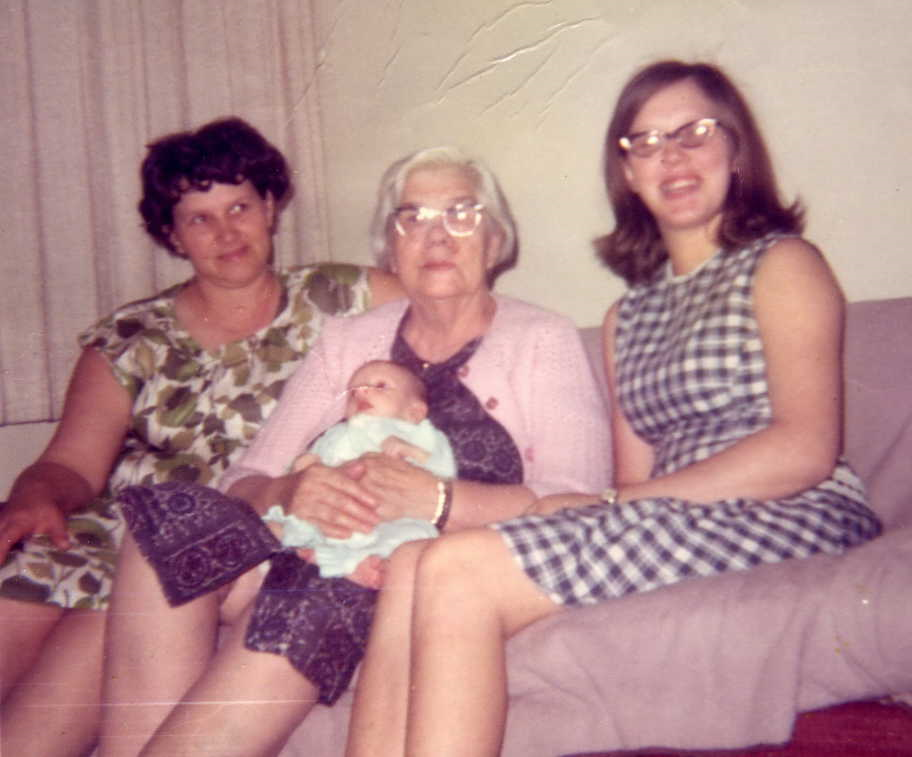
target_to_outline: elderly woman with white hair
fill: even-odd
[[[538,496],[565,491],[599,491],[611,481],[607,413],[575,328],[569,319],[491,291],[496,274],[515,263],[518,245],[514,221],[495,177],[481,164],[453,148],[433,148],[395,162],[383,176],[372,230],[374,250],[379,266],[398,275],[407,296],[362,316],[329,320],[308,357],[288,383],[276,410],[243,457],[224,474],[217,492],[172,483],[128,497],[124,507],[131,529],[118,570],[109,626],[106,683],[108,717],[103,731],[102,754],[274,754],[316,703],[332,704],[346,688],[364,650],[378,592],[343,578],[323,578],[310,563],[271,544],[256,516],[275,505],[318,526],[327,536],[344,537],[373,529],[379,522],[404,517],[427,519],[444,532],[496,522],[522,513]],[[390,359],[414,371],[426,383],[429,420],[450,439],[459,474],[450,482],[393,455],[369,454],[337,469],[318,464],[290,473],[284,465],[341,416],[347,379],[359,364],[372,359]],[[220,623],[232,624],[217,652],[215,640]],[[225,524],[224,512],[249,512]],[[269,559],[269,574],[249,566]]]

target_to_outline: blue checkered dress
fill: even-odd
[[[865,506],[862,482],[842,459],[829,478],[812,489],[775,501],[735,499],[703,504],[674,498],[643,499],[612,506],[597,504],[544,516],[526,516],[496,525],[526,572],[554,601],[563,604],[583,604],[655,588],[689,577],[709,575],[822,552],[837,553],[877,535],[881,529],[875,515]],[[753,278],[760,256],[779,237],[769,236],[739,251],[719,253],[690,274],[672,278],[667,270],[652,283],[630,290],[619,307],[616,336],[619,402],[635,431],[652,445],[656,456],[653,477],[667,474],[707,458],[770,424],[772,415],[766,380],[763,348],[751,304]]]

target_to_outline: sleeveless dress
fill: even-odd
[[[546,516],[529,516],[496,525],[525,571],[556,604],[584,604],[655,588],[694,576],[705,576],[818,553],[839,553],[880,534],[879,519],[865,504],[863,484],[841,457],[828,478],[813,488],[779,500],[761,501],[743,498],[701,503],[669,497],[642,499],[614,505],[599,503]],[[652,477],[668,474],[707,458],[769,425],[772,418],[763,347],[752,307],[752,285],[760,257],[781,235],[769,235],[737,251],[721,251],[689,275],[672,277],[668,266],[651,283],[631,289],[620,302],[615,336],[618,402],[636,433],[653,447],[655,455]]]
[[[353,265],[325,263],[293,267],[277,273],[283,291],[275,320],[256,333],[213,350],[203,349],[178,322],[174,309],[175,297],[187,283],[177,284],[149,298],[124,305],[80,335],[80,346],[95,348],[108,363],[115,378],[132,399],[131,423],[104,491],[86,507],[69,515],[68,524],[72,548],[59,551],[45,536],[31,537],[13,548],[0,568],[0,597],[56,605],[66,608],[105,610],[108,604],[123,527],[115,499],[126,486],[175,480],[213,483],[245,450],[276,405],[283,387],[317,337],[327,316],[363,313],[369,304],[370,292],[366,269]]]

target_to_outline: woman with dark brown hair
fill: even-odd
[[[292,188],[284,156],[250,125],[238,118],[223,118],[192,130],[167,135],[151,143],[142,165],[143,196],[139,208],[146,231],[160,246],[187,261],[192,277],[149,298],[124,305],[79,336],[82,350],[69,386],[61,420],[45,452],[19,475],[0,514],[0,684],[3,696],[0,752],[23,755],[81,754],[93,744],[98,726],[104,629],[117,555],[125,528],[115,499],[130,484],[176,480],[209,483],[238,458],[275,406],[283,385],[314,341],[328,315],[353,314],[400,295],[398,281],[388,273],[349,265],[308,265],[279,270],[273,266],[273,237],[278,219]]]
[[[839,553],[878,534],[879,522],[865,504],[861,482],[841,457],[841,348],[844,300],[820,252],[800,237],[801,211],[780,204],[765,148],[744,100],[724,73],[714,66],[667,61],[644,68],[623,89],[608,131],[605,158],[606,183],[616,214],[616,230],[599,242],[603,258],[629,284],[629,291],[609,310],[604,322],[605,361],[611,398],[616,487],[600,493],[558,495],[539,499],[519,518],[401,548],[392,558],[380,603],[357,691],[348,755],[498,755],[507,713],[505,642],[524,627],[561,610],[655,589],[675,582],[823,552]]]

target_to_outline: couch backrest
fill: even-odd
[[[870,503],[888,526],[912,523],[912,297],[851,303],[848,308],[845,349],[846,404],[845,415],[845,448],[847,457],[867,485]]]
[[[845,354],[845,450],[847,458],[865,482],[871,504],[888,527],[912,523],[912,297],[876,300],[851,303],[847,310]],[[599,327],[581,328],[581,335],[596,374],[604,387],[604,371]]]

